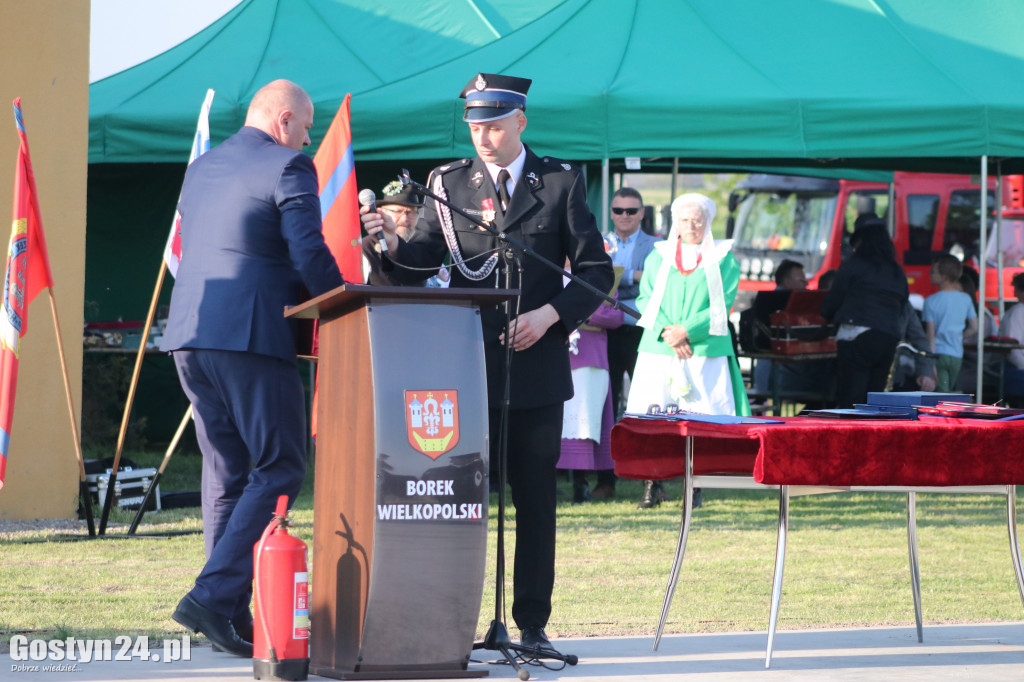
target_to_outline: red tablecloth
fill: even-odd
[[[1002,422],[965,419],[926,418],[918,421],[862,421],[791,417],[782,424],[719,425],[699,422],[624,418],[612,430],[611,447],[617,475],[629,478],[658,480],[684,475],[685,436],[694,436],[694,474],[731,473],[752,474],[757,482],[768,484],[851,486],[935,486],[1024,484],[1024,421]]]

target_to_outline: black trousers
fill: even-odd
[[[624,403],[623,388],[623,373],[627,373],[632,380],[638,353],[638,348],[644,329],[633,325],[624,325],[607,331],[610,384],[614,409],[617,417],[620,405]]]
[[[883,392],[899,338],[874,329],[869,329],[850,341],[837,341],[837,384],[836,397],[839,408],[849,408],[856,404],[862,404],[866,402],[868,392]]]
[[[541,408],[509,411],[507,469],[515,512],[515,547],[512,615],[518,627],[545,627],[551,612],[551,598],[554,581],[556,510],[556,466],[560,453],[563,410],[563,402]],[[496,471],[500,440],[501,411],[492,408],[489,412],[490,428],[490,454]]]

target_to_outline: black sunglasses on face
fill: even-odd
[[[636,215],[640,210],[639,208],[632,208],[612,207],[612,213],[616,215],[621,215],[624,213],[630,216]]]

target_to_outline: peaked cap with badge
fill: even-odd
[[[465,111],[463,120],[470,123],[492,121],[507,117],[518,110],[525,111],[527,93],[532,83],[530,79],[493,74],[478,73],[462,90],[460,97],[465,99]]]

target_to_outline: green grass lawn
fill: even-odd
[[[0,534],[0,647],[18,632],[47,637],[147,634],[155,638],[182,634],[169,616],[179,598],[189,589],[203,562],[202,534],[130,539],[123,537],[134,513],[115,510],[107,539],[71,542],[58,531],[39,530]],[[785,579],[779,623],[781,629],[842,626],[913,625],[906,536],[905,494],[833,494],[793,498]],[[672,500],[653,510],[636,510],[641,488],[639,481],[620,481],[618,500],[572,505],[569,482],[561,482],[554,610],[548,630],[554,636],[653,635],[679,530],[681,482],[665,485]],[[696,510],[686,555],[667,628],[668,633],[767,629],[778,511],[777,493],[750,491],[706,490],[702,509]],[[918,495],[918,530],[924,620],[926,624],[1024,619],[1010,560],[1003,499],[993,496]],[[198,508],[146,513],[139,533],[201,529]],[[175,455],[162,489],[198,489],[198,455]],[[493,616],[496,495],[492,496],[488,570],[478,628],[482,636]],[[294,509],[295,533],[312,543],[312,475]],[[510,612],[514,509],[509,511],[506,538],[509,572],[506,593]],[[129,453],[142,466],[159,464],[160,454]]]

